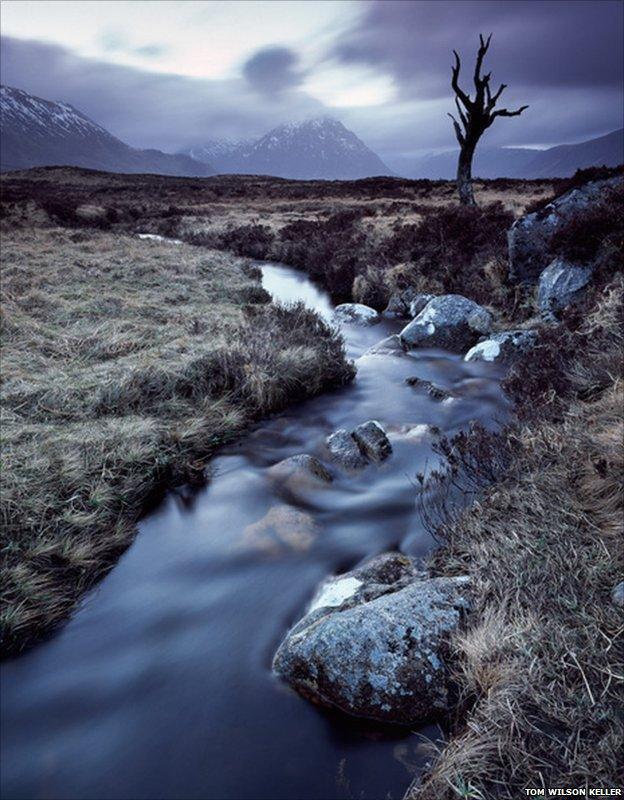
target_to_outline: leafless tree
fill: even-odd
[[[475,205],[472,183],[472,163],[477,144],[482,135],[492,124],[496,118],[519,116],[528,106],[523,106],[513,112],[503,108],[494,111],[497,102],[507,85],[502,83],[497,91],[492,94],[490,87],[491,72],[481,75],[483,61],[490,44],[492,33],[486,39],[480,34],[480,44],[477,55],[474,73],[475,94],[474,99],[459,86],[459,78],[461,62],[458,53],[454,50],[455,62],[453,67],[451,84],[455,94],[455,102],[460,120],[450,113],[460,148],[457,172],[457,184],[460,202],[467,205]]]

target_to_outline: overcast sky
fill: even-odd
[[[454,147],[454,136],[446,112],[453,109],[449,80],[453,47],[462,53],[466,86],[480,32],[494,33],[487,66],[493,73],[492,81],[510,84],[503,97],[508,108],[527,103],[531,106],[520,118],[499,120],[486,135],[490,145],[542,146],[579,141],[622,127],[623,45],[623,3],[619,0],[281,0],[148,1],[97,0],[2,0],[1,82],[49,99],[69,102],[129,144],[173,151],[217,138],[253,138],[282,122],[326,114],[339,119],[381,155],[417,153]]]

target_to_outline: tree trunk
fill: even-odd
[[[458,163],[457,174],[457,186],[459,195],[460,203],[464,205],[475,205],[475,202],[472,183],[472,163],[476,145],[468,142],[461,147]]]

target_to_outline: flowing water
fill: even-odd
[[[159,506],[142,519],[135,542],[59,633],[2,667],[3,798],[226,798],[230,800],[332,798],[400,798],[425,761],[423,739],[441,736],[435,725],[414,731],[384,728],[319,709],[276,680],[269,669],[272,656],[287,628],[300,616],[322,577],[351,568],[365,558],[395,547],[420,558],[434,545],[419,516],[414,474],[436,464],[426,423],[452,435],[474,418],[491,425],[506,413],[498,368],[490,364],[465,364],[458,355],[422,350],[403,356],[363,355],[371,345],[399,329],[399,322],[386,320],[371,327],[342,326],[349,355],[357,359],[357,379],[349,386],[306,402],[264,422],[213,459],[214,479],[200,491],[183,487],[167,494]],[[311,453],[327,461],[323,440],[337,427],[351,427],[374,417],[388,430],[394,453],[381,467],[371,466],[353,478],[337,473],[333,484],[314,490],[285,489],[272,482],[267,467],[293,454]],[[301,300],[329,319],[333,311],[329,298],[299,272],[271,264],[262,266],[264,284],[277,300]],[[454,398],[440,403],[404,382],[414,374],[452,391]]]

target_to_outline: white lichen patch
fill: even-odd
[[[343,602],[353,596],[362,584],[362,581],[352,577],[346,577],[328,583],[323,586],[318,594],[313,600],[309,610],[311,612],[319,608],[340,606]]]
[[[500,344],[492,339],[479,343],[469,350],[463,359],[466,361],[476,360],[493,361],[500,355]]]

